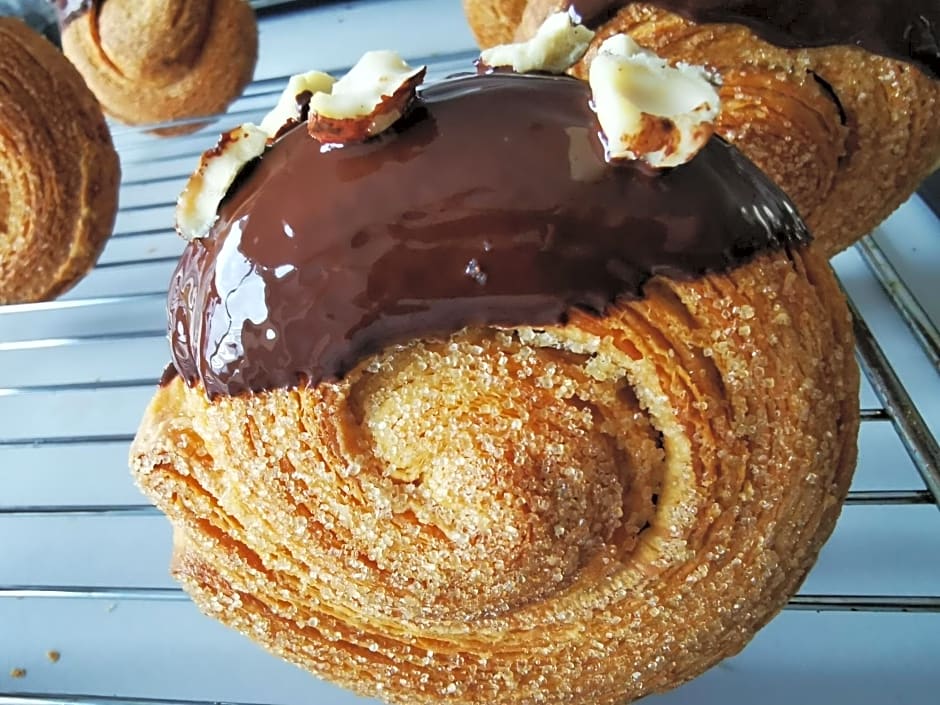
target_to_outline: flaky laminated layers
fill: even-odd
[[[200,388],[189,389],[178,378],[156,394],[132,450],[136,479],[176,526],[174,573],[203,610],[299,665],[359,692],[399,703],[578,703],[616,703],[675,686],[739,650],[796,590],[834,524],[854,467],[858,383],[848,318],[832,273],[817,255],[807,252],[764,256],[734,272],[683,284],[658,279],[647,287],[645,300],[626,304],[601,320],[582,314],[561,328],[463,331],[443,341],[416,341],[367,360],[340,382],[208,401]]]
[[[833,528],[855,467],[858,381],[848,310],[834,277],[786,200],[730,147],[712,142],[671,171],[605,163],[584,84],[566,78],[487,76],[457,79],[423,95],[420,117],[386,139],[352,145],[316,143],[316,114],[277,141],[214,219],[189,245],[174,279],[170,300],[172,347],[180,376],[171,370],[150,404],[130,452],[134,477],[174,525],[173,572],[202,610],[292,662],[354,691],[395,703],[613,705],[674,687],[740,650],[795,592]],[[346,368],[342,355],[321,366],[298,347],[278,348],[288,336],[360,311],[344,343],[379,319],[388,331],[403,325],[402,300],[420,313],[449,298],[434,275],[414,284],[411,299],[395,288],[404,277],[372,278],[364,260],[342,258],[371,252],[386,269],[398,253],[410,267],[441,243],[415,236],[395,217],[349,234],[291,227],[312,220],[314,202],[283,202],[286,154],[303,162],[321,200],[332,192],[319,169],[355,170],[360,188],[376,170],[361,169],[382,147],[400,182],[436,138],[462,157],[421,194],[442,197],[453,225],[493,206],[481,195],[460,206],[447,189],[465,193],[463,162],[483,159],[467,123],[491,139],[497,119],[481,110],[494,109],[517,130],[490,152],[506,175],[541,174],[540,189],[490,190],[514,205],[509,238],[491,223],[481,253],[451,282],[453,296],[540,300],[545,271],[579,274],[556,284],[586,286],[575,264],[590,244],[613,248],[590,280],[610,276],[626,288],[613,297],[601,285],[557,315],[555,300],[528,311],[559,319],[548,324],[471,325],[387,342]],[[557,190],[605,195],[604,223],[571,230],[578,213],[601,211],[589,200],[563,204],[551,196]],[[301,308],[297,291],[326,295],[323,282],[348,286],[353,306]],[[299,93],[283,101],[261,133],[305,119]],[[377,190],[340,194],[370,204],[370,214],[397,213],[383,181]],[[534,251],[532,212],[551,225]],[[266,336],[259,327],[252,292],[264,292]],[[618,135],[601,104],[594,106],[602,134]],[[531,169],[516,153],[521,143],[540,147]],[[309,107],[335,85],[316,76]],[[434,216],[410,210],[404,222],[441,224]],[[479,108],[465,120],[453,107],[459,99]],[[280,223],[286,237],[275,245],[269,219]],[[202,192],[202,171],[180,203]],[[682,188],[691,182],[717,189],[700,195]],[[685,246],[696,253],[688,264],[674,255]],[[550,57],[527,46],[509,54]],[[508,255],[517,258],[516,270],[498,267]],[[539,122],[518,113],[545,108]],[[532,275],[532,291],[514,286]],[[325,335],[325,350],[343,337]],[[618,249],[621,237],[642,238]],[[355,110],[350,123],[367,124]]]
[[[246,0],[216,0],[212,2],[195,2],[191,0],[86,0],[79,2],[58,0],[63,25],[62,40],[63,51],[75,65],[108,114],[122,122],[133,125],[159,123],[212,116],[224,111],[251,80],[257,59],[258,31],[253,11]],[[158,128],[156,133],[165,136],[192,132],[203,126],[204,122],[190,120],[174,126]]]
[[[0,304],[50,300],[72,286],[93,267],[111,232],[117,210],[120,164],[99,105],[74,68],[48,41],[14,18],[0,18]]]

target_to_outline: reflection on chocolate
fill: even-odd
[[[334,148],[315,142],[301,125],[275,143],[220,208],[220,217],[208,238],[189,243],[174,276],[168,302],[173,361],[188,384],[202,382],[210,396],[310,384],[342,375],[366,356],[392,344],[422,337],[446,336],[468,325],[545,325],[563,322],[572,307],[600,313],[618,297],[638,297],[645,281],[655,274],[684,278],[732,267],[759,252],[807,241],[805,228],[779,190],[737,151],[716,138],[688,165],[658,173],[635,163],[614,167],[606,163],[586,84],[570,78],[496,74],[452,79],[424,88],[414,111],[389,131],[367,142]]]
[[[52,0],[58,12],[60,25],[64,26],[89,10],[96,0]]]
[[[873,53],[913,62],[935,79],[940,78],[940,0],[641,0],[646,3],[680,14],[697,23],[738,23],[744,25],[769,42],[784,47],[812,47],[838,45],[857,45]],[[597,27],[620,9],[637,0],[573,0],[566,5],[574,8],[588,26]]]

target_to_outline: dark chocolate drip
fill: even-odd
[[[167,386],[178,376],[178,372],[175,366],[171,363],[166,366],[158,382],[158,387],[163,388]]]
[[[710,271],[725,271],[763,251],[806,241],[808,236],[793,207],[761,172],[730,146],[715,137],[690,164],[659,173],[633,162],[614,167],[606,162],[586,84],[571,78],[499,75],[459,77],[425,88],[410,115],[376,139],[339,148],[317,143],[301,125],[277,141],[224,203],[210,237],[189,244],[174,275],[169,294],[169,328],[174,362],[187,384],[202,382],[210,396],[296,386],[339,377],[369,354],[413,338],[446,336],[468,325],[544,325],[562,323],[573,307],[600,314],[619,297],[641,297],[644,281],[657,274],[686,279]]]
[[[698,23],[738,23],[746,26],[770,43],[789,48],[841,45],[856,45],[876,54],[905,60],[916,64],[934,79],[940,79],[940,48],[937,43],[940,32],[940,0],[572,0],[566,5],[574,8],[587,26],[597,27],[625,6],[641,1],[682,15]]]
[[[91,9],[96,0],[50,0],[55,7],[58,13],[60,25],[64,27],[71,22],[87,12]]]

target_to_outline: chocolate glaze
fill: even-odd
[[[625,6],[640,1],[680,14],[697,23],[736,23],[744,25],[769,42],[784,47],[813,47],[837,45],[856,45],[876,54],[897,58],[914,63],[936,80],[940,77],[940,0],[572,0],[565,5],[574,8],[588,26],[597,27]]]
[[[96,0],[50,0],[55,6],[58,13],[60,25],[64,27],[69,23],[90,10]]]
[[[570,78],[497,74],[454,78],[425,88],[411,113],[389,131],[367,142],[335,148],[314,141],[302,125],[287,133],[260,159],[220,208],[220,216],[209,237],[189,243],[173,278],[167,303],[173,361],[187,384],[202,382],[210,396],[310,384],[339,377],[369,354],[413,338],[446,336],[468,325],[542,325],[563,323],[572,307],[599,313],[619,297],[640,297],[644,282],[655,273],[685,279],[709,271],[726,270],[763,251],[806,241],[808,236],[793,207],[761,172],[730,146],[715,137],[690,164],[658,173],[633,162],[614,167],[606,162],[586,84]]]
[[[163,388],[167,386],[175,379],[179,376],[176,367],[172,364],[168,364],[165,368],[158,382],[158,387]]]

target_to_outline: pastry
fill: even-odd
[[[530,36],[547,15],[573,4],[587,25],[596,30],[595,46],[613,33],[626,32],[638,42],[670,60],[704,64],[722,73],[724,109],[716,128],[776,181],[797,205],[820,246],[830,255],[844,249],[887,217],[940,162],[940,48],[940,4],[934,0],[827,0],[813,3],[773,0],[652,0],[643,3],[620,0],[464,0],[467,17],[482,47]],[[589,51],[573,73],[584,76],[594,52]]]
[[[173,0],[169,2],[158,0],[57,0],[61,18],[63,51],[79,70],[109,115],[124,123],[134,125],[157,123],[209,116],[222,112],[239,95],[252,78],[258,51],[257,25],[253,12],[245,0]],[[156,129],[157,134],[168,135],[190,132],[205,124],[191,120],[175,127]]]
[[[178,230],[190,240],[170,284],[167,319],[173,360],[142,420],[129,457],[135,479],[175,528],[172,571],[200,609],[303,668],[350,689],[392,703],[612,705],[675,686],[742,648],[797,589],[835,523],[854,468],[858,379],[847,307],[833,275],[789,201],[751,162],[705,127],[711,111],[693,105],[646,125],[647,105],[637,102],[639,131],[611,128],[609,101],[637,101],[593,76],[591,85],[571,77],[500,72],[458,76],[417,89],[423,73],[383,54],[370,54],[339,82],[315,72],[294,78],[270,120],[232,130],[207,154],[180,199]],[[678,72],[610,44],[610,64],[650,72],[660,90],[685,83],[707,97],[716,93],[698,69]],[[653,167],[680,154],[685,164]],[[369,77],[385,84],[370,94]]]
[[[0,304],[38,301],[53,298],[70,287],[93,266],[111,232],[116,214],[121,167],[100,107],[76,70],[51,43],[14,18],[0,18]]]

